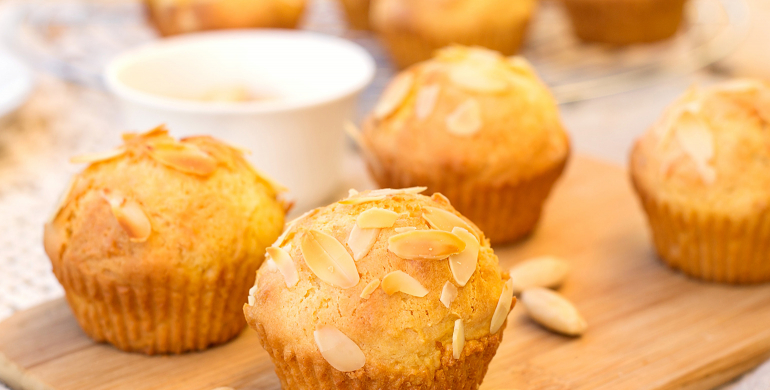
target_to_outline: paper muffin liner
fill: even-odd
[[[283,389],[302,390],[341,390],[345,389],[372,390],[471,390],[478,389],[495,354],[502,340],[503,328],[497,333],[478,340],[467,340],[460,359],[453,359],[451,344],[443,349],[440,368],[433,373],[423,368],[416,368],[410,373],[394,372],[391,365],[371,367],[370,363],[356,371],[347,373],[336,370],[324,360],[320,352],[316,351],[310,355],[300,356],[288,346],[271,344],[266,338],[264,330],[258,324],[255,328],[263,347],[269,354],[275,366],[275,370]]]
[[[617,44],[627,44],[649,42],[660,40],[673,36],[679,28],[683,18],[685,0],[634,0],[626,1],[604,0],[563,0],[570,18],[574,32],[581,40]]]
[[[54,271],[66,293],[66,297],[74,315],[83,331],[96,342],[107,342],[124,351],[152,354],[179,353],[202,350],[214,345],[225,343],[239,334],[246,324],[241,312],[259,262],[253,261],[244,261],[231,267],[220,267],[212,280],[205,281],[198,275],[172,275],[165,278],[157,276],[163,273],[149,274],[141,279],[133,280],[130,286],[116,284],[111,278],[94,274],[73,264],[55,264]]]
[[[371,30],[369,19],[369,0],[340,0],[343,6],[347,21],[352,29],[361,30]]]
[[[419,62],[432,58],[436,50],[454,44],[485,47],[499,52],[506,56],[516,54],[519,50],[523,43],[529,23],[529,17],[516,25],[504,30],[492,28],[480,28],[468,34],[460,35],[450,35],[448,31],[446,35],[426,36],[412,33],[384,30],[378,31],[378,35],[388,50],[392,59],[398,67],[402,69]]]
[[[529,234],[537,225],[545,202],[553,186],[563,172],[568,159],[566,154],[564,159],[543,172],[513,184],[496,185],[473,180],[469,181],[449,174],[437,176],[420,175],[386,166],[371,166],[372,162],[367,158],[371,174],[382,188],[404,188],[418,186],[427,186],[426,194],[441,193],[449,199],[453,207],[479,227],[494,245],[515,241]]]
[[[655,247],[660,258],[671,267],[695,278],[716,282],[739,284],[750,284],[770,281],[770,211],[765,210],[745,218],[737,218],[702,212],[679,205],[675,205],[656,200],[637,185],[636,189],[648,219]]]

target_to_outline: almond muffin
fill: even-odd
[[[622,45],[652,42],[669,38],[676,33],[682,22],[686,0],[562,0],[568,12],[575,34],[581,39],[585,41]]]
[[[112,151],[79,157],[72,160],[91,164],[75,177],[53,217],[45,226],[44,246],[74,315],[84,332],[97,342],[108,342],[122,350],[151,354],[193,351],[226,342],[240,333],[245,325],[241,310],[255,272],[264,259],[264,249],[280,235],[285,211],[277,196],[281,189],[256,172],[242,156],[242,151],[207,137],[193,137],[176,141],[161,127],[144,134],[124,134],[124,145]]]
[[[397,75],[386,90],[372,113],[364,122],[361,144],[371,173],[380,186],[394,188],[414,186],[427,186],[429,191],[444,193],[457,209],[480,227],[493,243],[509,242],[520,238],[533,230],[540,216],[542,207],[552,187],[564,169],[570,150],[568,138],[562,126],[556,102],[547,88],[524,59],[519,57],[507,58],[490,50],[455,46],[441,50],[433,60],[418,64]]]
[[[770,83],[763,81],[741,80],[706,88],[692,88],[666,111],[660,121],[637,141],[630,159],[631,175],[634,186],[648,217],[656,249],[661,259],[672,267],[694,277],[710,281],[734,283],[770,282]]]
[[[314,210],[290,223],[282,236],[267,250],[268,259],[259,270],[244,312],[250,326],[257,331],[261,344],[272,358],[283,389],[385,389],[477,389],[501,341],[508,313],[515,303],[510,279],[500,271],[497,258],[482,231],[454,210],[440,193],[430,197],[418,195],[424,187],[399,190],[379,190],[357,193],[332,205]]]
[[[454,44],[483,46],[508,55],[516,54],[523,43],[528,25],[537,4],[537,0],[399,0],[379,0],[372,3],[370,18],[373,28],[388,50],[395,63],[402,68],[430,59],[436,50]]]
[[[147,15],[151,23],[161,35],[166,36],[208,30],[254,28],[295,28],[299,22],[306,4],[306,0],[144,0]]]

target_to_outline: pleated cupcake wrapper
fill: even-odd
[[[670,266],[696,278],[708,281],[743,284],[765,282],[770,281],[770,211],[766,210],[744,219],[738,219],[711,215],[658,201],[647,195],[637,185],[637,191],[648,216],[656,249],[661,259]]]
[[[370,30],[369,13],[367,2],[356,0],[342,0],[342,3],[344,11],[349,24],[352,28],[359,30]]]
[[[390,188],[403,188],[417,186],[429,187],[425,194],[439,192],[446,196],[458,211],[476,224],[493,243],[502,243],[509,242],[522,238],[535,228],[539,220],[543,206],[553,186],[563,171],[567,161],[566,157],[564,160],[538,175],[514,184],[497,186],[484,184],[474,181],[465,181],[450,174],[439,177],[432,177],[425,175],[417,175],[387,167],[373,167],[370,162],[370,170],[381,187]]]
[[[257,268],[256,262],[244,262],[237,267],[223,267],[218,271],[216,279],[209,282],[177,279],[162,280],[158,278],[148,277],[132,282],[131,286],[122,286],[94,275],[83,272],[76,266],[54,267],[56,275],[65,290],[67,299],[75,317],[85,333],[96,341],[109,343],[122,350],[152,354],[180,353],[205,349],[210,346],[226,342],[239,334],[245,324],[242,311]]]
[[[453,359],[451,347],[443,351],[439,370],[434,373],[432,379],[426,376],[431,374],[426,370],[416,369],[412,375],[386,372],[391,367],[383,367],[372,370],[368,363],[363,369],[349,373],[340,372],[329,365],[318,352],[310,356],[298,356],[292,350],[267,344],[260,333],[260,341],[274,363],[276,373],[281,382],[283,389],[300,390],[393,390],[475,390],[479,387],[502,339],[502,331],[480,340],[467,342],[461,358],[457,360]]]
[[[602,0],[564,0],[574,31],[583,40],[622,44],[654,41],[666,38],[674,34],[681,23],[685,0],[640,0],[624,1]]]
[[[512,55],[517,53],[523,42],[529,23],[529,18],[518,25],[505,30],[489,28],[480,28],[472,33],[464,35],[453,35],[429,37],[419,36],[415,34],[386,31],[378,31],[378,36],[382,39],[392,58],[399,68],[405,68],[413,64],[430,59],[438,49],[454,44],[485,47],[500,52],[505,55]]]

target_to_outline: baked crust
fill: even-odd
[[[770,280],[770,257],[766,248],[770,240],[770,96],[770,84],[766,82],[741,80],[704,88],[693,88],[668,108],[659,121],[637,141],[631,155],[630,164],[632,182],[648,216],[657,250],[662,259],[672,266],[698,278],[720,282],[749,283]]]
[[[106,341],[123,350],[148,353],[176,353],[204,349],[210,345],[224,342],[235,336],[245,325],[240,312],[255,271],[264,259],[264,249],[279,235],[283,221],[284,209],[277,199],[278,189],[253,171],[239,151],[208,137],[195,137],[176,142],[160,128],[143,135],[128,134],[121,155],[94,162],[76,177],[71,190],[65,196],[61,207],[45,227],[44,242],[56,276],[64,288],[71,308],[83,330],[97,341]],[[215,169],[207,174],[186,173],[152,158],[152,150],[166,147],[187,149],[207,162],[215,161]],[[117,193],[126,199],[124,204],[137,204],[141,214],[133,214],[133,219],[146,219],[151,229],[146,237],[132,236],[110,202]]]
[[[370,171],[380,186],[396,188],[414,186],[428,186],[430,191],[444,193],[459,211],[478,224],[494,243],[512,241],[530,232],[538,220],[543,203],[565,166],[570,153],[569,140],[561,123],[557,106],[551,94],[526,61],[521,58],[507,59],[494,52],[477,48],[453,47],[440,51],[434,59],[414,66],[400,73],[398,77],[411,77],[414,81],[408,92],[394,111],[383,118],[371,113],[363,124],[362,144]],[[467,101],[478,102],[481,126],[474,134],[458,135],[449,131],[448,120]],[[506,86],[492,91],[473,90],[459,84],[453,75],[459,67],[471,69],[472,77],[483,77]],[[420,95],[429,88],[440,88],[434,106],[428,116],[418,114]]]
[[[284,388],[303,389],[349,389],[477,389],[502,337],[503,328],[490,335],[491,320],[503,289],[505,274],[501,274],[496,257],[483,233],[468,220],[462,217],[439,195],[429,197],[399,192],[381,199],[353,205],[337,203],[319,209],[291,224],[284,239],[275,243],[288,252],[299,275],[299,283],[287,288],[283,275],[267,262],[258,272],[253,294],[253,304],[244,306],[245,317],[276,365],[276,370]],[[448,211],[462,218],[481,239],[477,268],[465,286],[458,288],[458,296],[447,309],[439,299],[446,282],[455,283],[447,260],[405,260],[388,250],[389,238],[397,234],[396,228],[414,227],[418,230],[432,230],[421,214],[427,206]],[[381,229],[373,246],[356,264],[360,279],[353,288],[343,289],[324,282],[308,266],[300,243],[310,230],[322,231],[346,245],[360,213],[373,207],[396,211],[400,215],[392,227]],[[332,325],[352,340],[362,351],[367,362],[361,369],[346,373],[336,370],[323,358],[314,338],[314,331],[321,325]],[[365,286],[397,269],[415,278],[429,292],[422,298],[398,292],[390,296],[381,288],[376,288],[367,299],[360,296]],[[456,319],[463,319],[466,341],[460,360],[452,357],[453,330]],[[371,192],[363,192],[350,199],[366,198]]]
[[[397,65],[402,68],[430,59],[436,50],[454,44],[482,46],[509,55],[516,54],[523,43],[529,23],[538,1],[530,0],[456,0],[436,1],[380,0],[372,3],[370,19],[373,28],[382,40]]]
[[[149,20],[162,36],[166,36],[206,30],[250,28],[295,28],[299,22],[306,4],[306,0],[144,0],[146,12]]]

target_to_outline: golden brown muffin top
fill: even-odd
[[[520,57],[507,58],[492,50],[454,46],[438,51],[434,59],[413,66],[397,75],[389,85],[372,113],[365,122],[363,132],[363,147],[377,158],[370,158],[374,170],[379,164],[400,166],[409,171],[421,171],[426,174],[449,173],[466,176],[470,180],[507,184],[514,183],[538,174],[562,162],[569,152],[569,142],[562,126],[556,102],[547,88],[539,79],[527,61]]]
[[[442,195],[426,196],[415,194],[425,188],[399,190],[379,190],[356,193],[332,205],[314,210],[292,222],[268,252],[269,258],[258,271],[255,287],[251,290],[250,304],[244,307],[248,323],[265,333],[268,345],[290,349],[299,356],[318,355],[328,333],[339,332],[355,344],[354,352],[362,354],[368,371],[407,372],[411,370],[436,370],[441,364],[441,354],[447,347],[452,352],[455,321],[461,319],[464,325],[465,339],[476,340],[498,332],[511,305],[511,301],[501,304],[505,309],[495,310],[502,295],[512,298],[510,285],[503,295],[504,283],[495,255],[483,233],[471,222],[456,212]],[[340,371],[353,371],[362,367],[355,364],[347,369],[340,369],[334,357],[323,354],[327,361]],[[495,321],[496,327],[492,327],[495,312],[500,310]]]
[[[658,122],[637,141],[631,159],[632,170],[636,184],[652,195],[664,200],[687,203],[693,207],[710,210],[715,208],[737,216],[770,207],[770,83],[764,81],[746,80],[737,80],[705,88],[693,87],[668,108]]]
[[[403,0],[379,0],[372,2],[371,21],[376,30],[381,31],[401,32],[407,34],[415,34],[427,38],[434,37],[439,38],[451,35],[475,35],[479,27],[503,29],[516,29],[520,23],[528,21],[534,11],[537,4],[537,0],[429,0],[425,1]]]
[[[159,26],[164,34],[174,34],[213,29],[264,27],[285,28],[291,28],[295,27],[306,4],[306,0],[144,0],[148,7],[150,16],[160,22],[166,23],[171,22],[174,26]]]
[[[125,284],[154,272],[164,273],[171,269],[186,270],[199,274],[221,262],[239,262],[246,256],[261,256],[264,249],[280,234],[285,210],[277,196],[281,188],[256,172],[242,156],[243,151],[206,136],[192,137],[176,142],[162,126],[143,134],[124,134],[124,145],[112,151],[77,157],[72,161],[91,163],[84,171],[74,177],[71,186],[64,194],[60,205],[45,229],[45,250],[53,262],[70,262]]]

